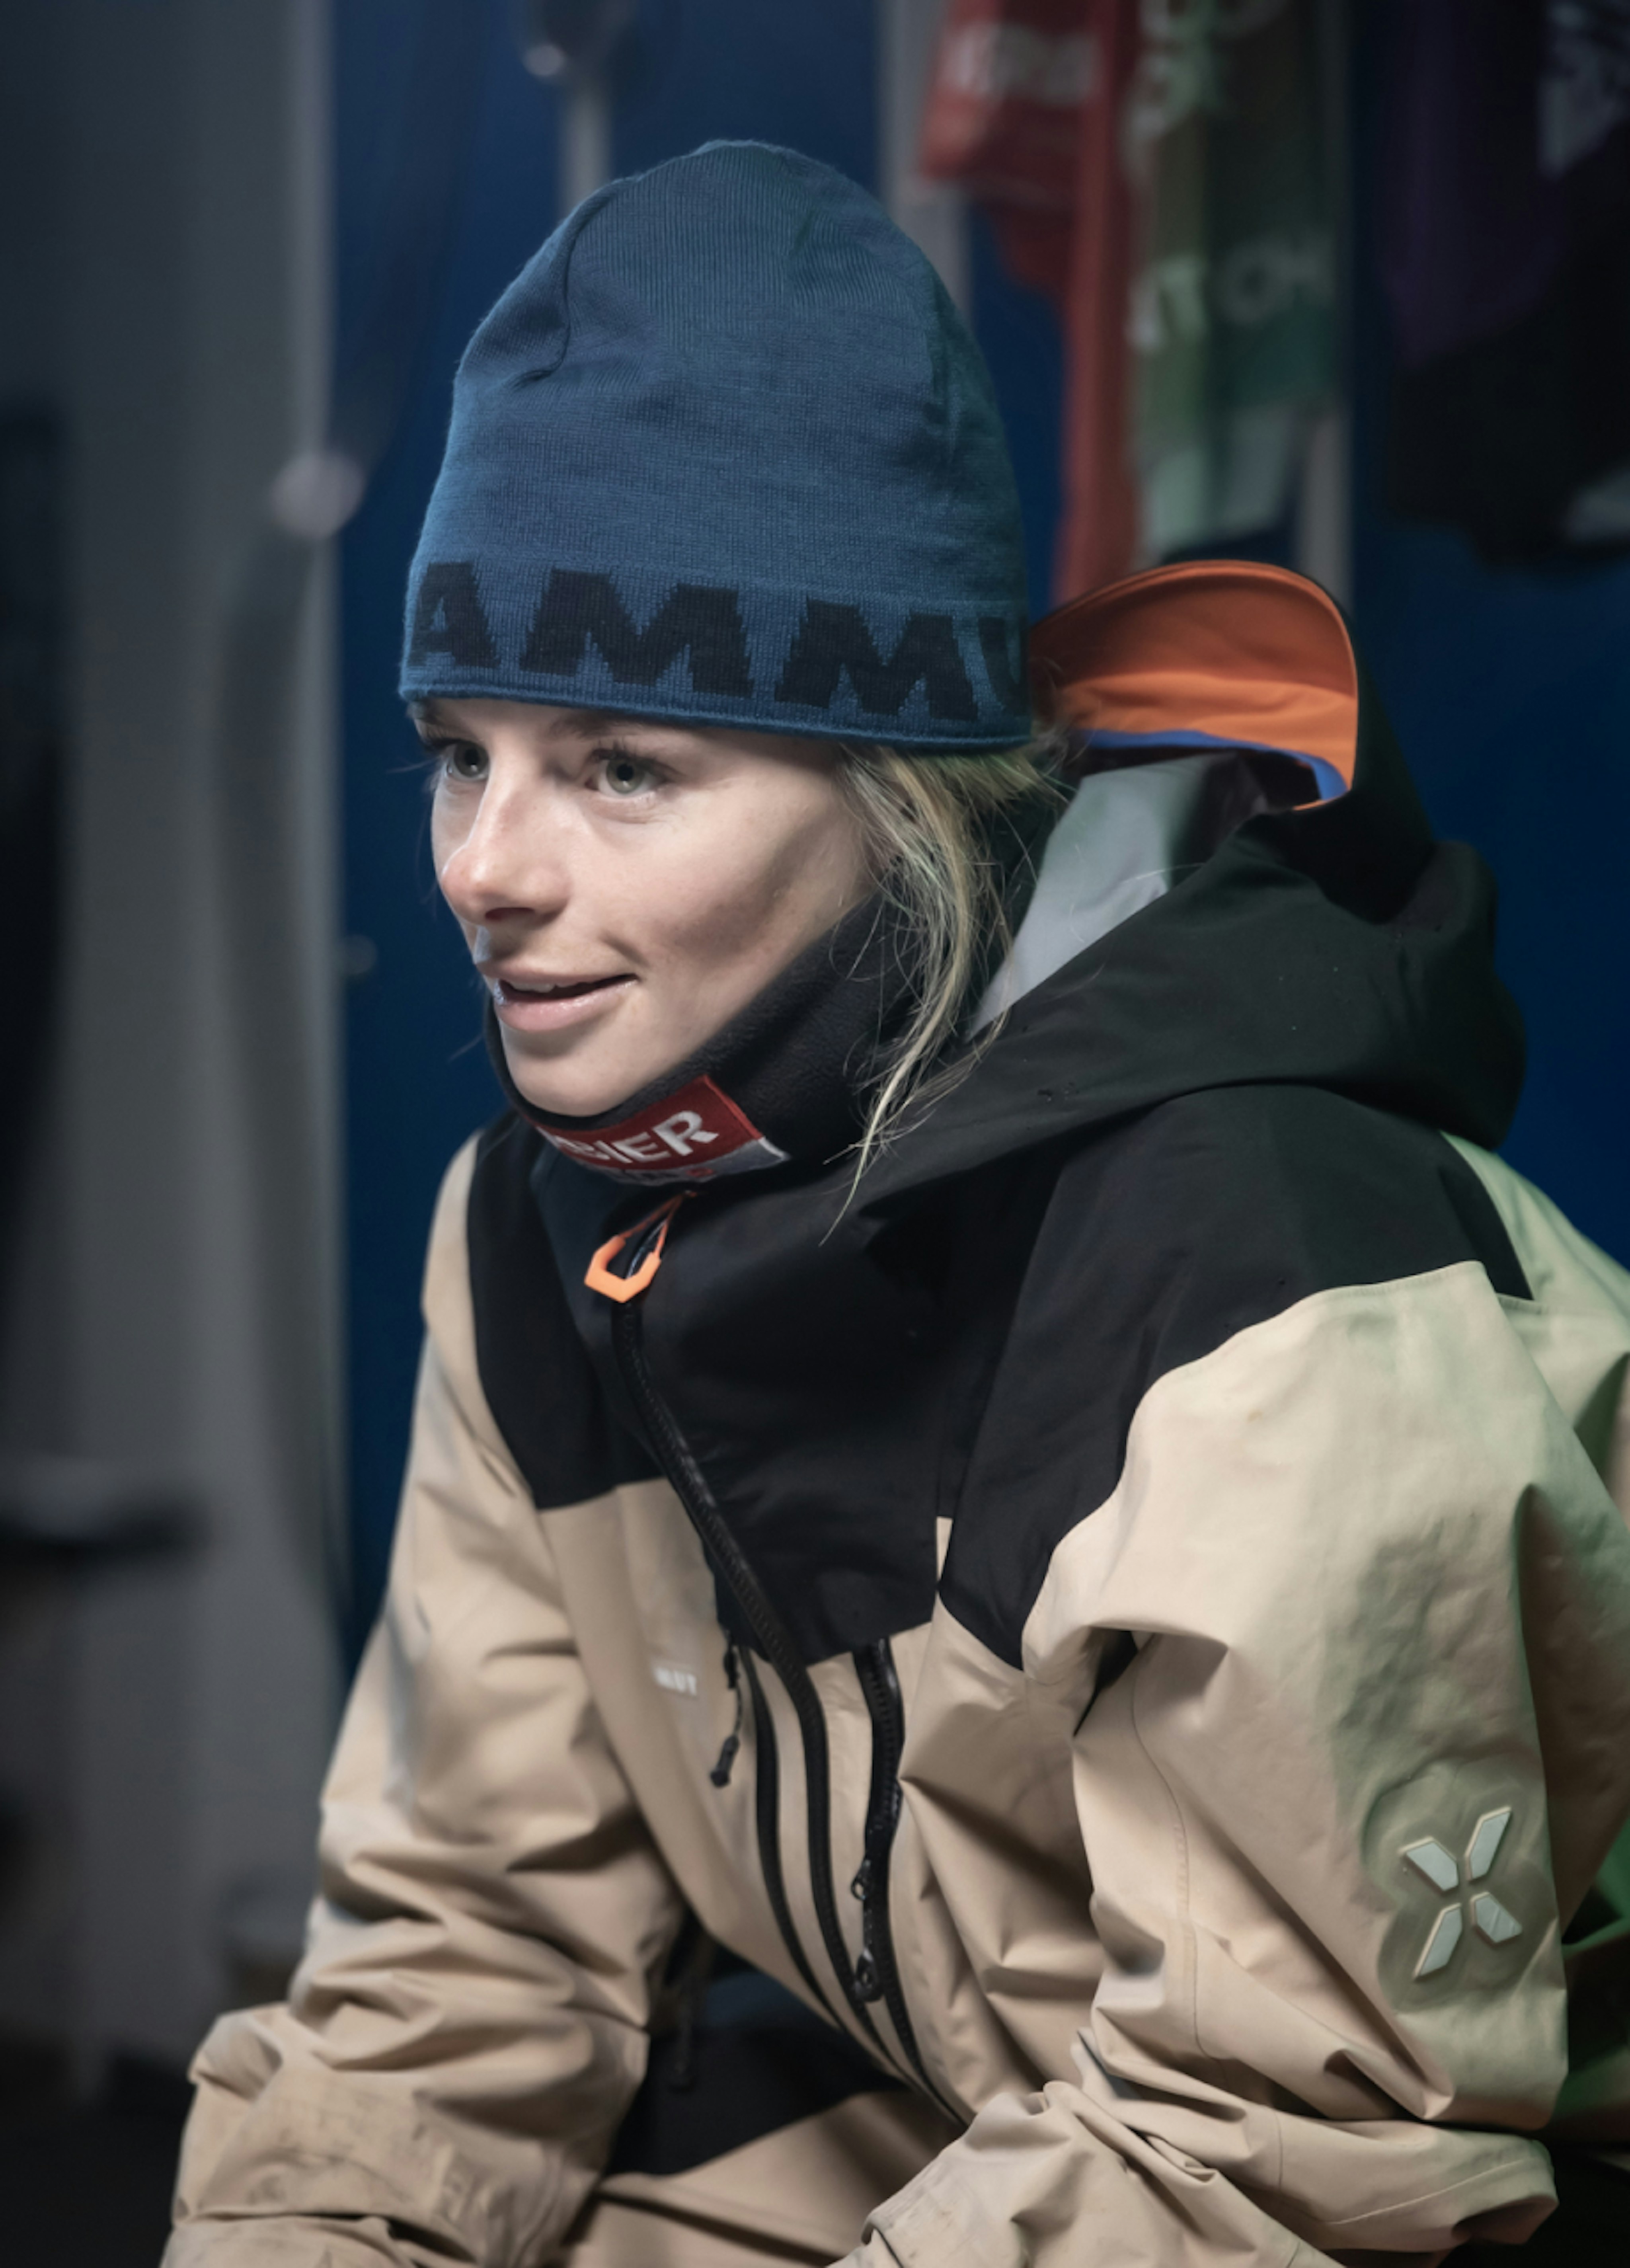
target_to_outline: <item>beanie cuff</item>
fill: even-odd
[[[651,570],[508,566],[506,563],[420,556],[411,573],[400,691],[405,700],[486,697],[597,710],[687,724],[882,742],[929,753],[988,752],[1013,746],[1031,735],[1023,615],[998,599],[949,609],[896,596],[845,593],[842,599],[785,586],[691,582]]]

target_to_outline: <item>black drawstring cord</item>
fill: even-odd
[[[728,1685],[734,1697],[734,1716],[732,1729],[723,1742],[717,1760],[710,1773],[711,1783],[720,1789],[729,1783],[736,1756],[740,1750],[743,1714],[743,1702],[736,1647],[733,1638],[727,1641],[724,1659],[724,1669]]]

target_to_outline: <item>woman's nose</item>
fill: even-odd
[[[442,859],[437,878],[444,895],[460,921],[482,928],[506,919],[542,919],[559,911],[567,896],[567,879],[559,845],[536,805],[537,794],[495,777],[488,782],[467,830]]]

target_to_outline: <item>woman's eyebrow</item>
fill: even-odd
[[[616,712],[586,710],[557,710],[548,718],[543,728],[548,738],[591,739],[610,733],[651,729],[654,720]],[[435,696],[423,696],[407,703],[408,718],[419,731],[447,736],[460,736],[467,730],[459,726],[445,702]]]
[[[653,720],[618,713],[589,710],[560,711],[551,718],[546,729],[550,736],[591,738],[611,733],[617,733],[650,727]]]

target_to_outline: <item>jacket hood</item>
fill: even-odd
[[[1494,884],[1486,865],[1467,845],[1437,843],[1340,610],[1317,585],[1286,571],[1243,563],[1206,562],[1156,570],[1073,601],[1032,632],[1031,664],[1039,711],[1081,737],[1087,759],[1129,769],[1209,751],[1300,762],[1308,800],[1249,818],[1169,887],[1021,993],[978,1064],[866,1177],[862,1211],[1015,1149],[1206,1088],[1282,1081],[1320,1086],[1494,1147],[1504,1138],[1520,1094],[1524,1055],[1520,1015],[1494,968]],[[1046,870],[1026,928],[1043,913]],[[1014,960],[1022,983],[1023,930]]]

